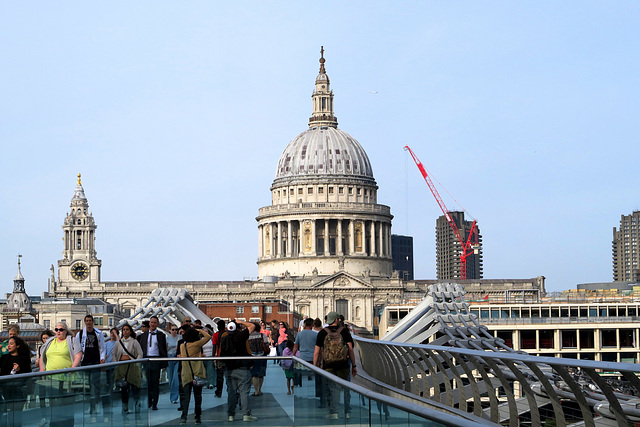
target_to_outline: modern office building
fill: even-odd
[[[612,256],[613,262],[613,281],[636,281],[640,280],[640,211],[634,211],[631,215],[621,215],[620,225],[619,229],[613,228]]]
[[[391,239],[393,270],[398,272],[399,276],[404,280],[414,280],[413,244],[413,237],[401,235],[392,234]]]
[[[640,359],[640,330],[638,326],[640,317],[640,286],[632,291],[618,291],[611,289],[587,290],[575,289],[536,298],[533,294],[529,297],[513,295],[511,287],[504,287],[502,293],[495,289],[488,299],[472,300],[469,294],[464,296],[469,305],[470,313],[477,316],[479,323],[486,326],[491,335],[504,339],[505,344],[515,350],[524,351],[532,355],[600,361],[637,363]],[[397,305],[390,304],[383,310],[380,321],[380,337],[388,332],[418,305],[420,300]],[[522,282],[514,287],[522,288]]]
[[[461,259],[462,247],[460,243],[445,216],[443,215],[436,220],[436,276],[438,280],[452,280],[461,279]],[[482,260],[482,250],[480,246],[477,253],[467,256],[466,279],[480,279],[483,277]],[[456,211],[448,212],[458,228],[461,238],[466,242],[474,222],[465,220],[464,212]],[[482,242],[482,237],[476,222],[477,239],[479,246]]]

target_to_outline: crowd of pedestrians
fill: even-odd
[[[71,368],[121,362],[108,368],[84,371],[88,379],[89,417],[94,423],[100,403],[105,420],[112,415],[111,390],[118,389],[121,394],[121,410],[124,417],[133,414],[139,415],[142,411],[141,390],[146,381],[147,407],[151,410],[158,410],[161,371],[165,368],[169,385],[169,399],[172,404],[179,404],[180,424],[186,424],[192,394],[195,405],[194,422],[200,425],[202,418],[202,392],[205,387],[215,389],[215,398],[221,398],[226,381],[228,422],[233,422],[238,411],[245,422],[259,420],[252,414],[250,397],[261,397],[267,368],[266,356],[295,356],[345,380],[358,373],[353,358],[353,340],[348,328],[337,313],[331,312],[325,318],[325,324],[319,319],[305,318],[295,333],[286,322],[273,319],[270,323],[216,320],[216,333],[211,326],[185,316],[180,327],[170,324],[165,332],[159,330],[160,320],[155,316],[144,322],[137,337],[132,326],[126,323],[119,328],[110,328],[108,338],[95,326],[93,316],[89,314],[84,317],[84,327],[74,336],[64,322],[59,322],[52,331],[46,330],[41,333],[42,344],[36,351],[36,367],[43,371],[56,371]],[[50,418],[40,424],[73,426],[74,413],[67,408],[75,402],[71,384],[82,374],[55,373],[47,377],[47,385],[39,385],[40,407],[50,406]],[[9,328],[9,339],[0,344],[0,375],[17,375],[32,372],[30,347],[19,337],[19,327],[12,324]],[[331,382],[323,388],[322,376],[305,370],[309,381],[315,376],[315,392],[320,408],[329,407],[328,419],[338,419],[338,403],[343,389]],[[280,364],[287,382],[287,394],[293,395],[295,388],[302,386],[304,367],[289,358],[274,361]],[[27,394],[28,381],[22,387],[2,387],[3,402],[24,402]],[[4,408],[11,425],[21,425],[22,406],[4,404]],[[349,418],[350,411],[348,390],[344,390],[344,417]],[[189,360],[168,362],[153,358],[183,357]],[[152,359],[143,366],[133,361],[143,358]],[[193,359],[212,356],[221,358],[215,361]]]

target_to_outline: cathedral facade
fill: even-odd
[[[101,261],[97,259],[95,225],[79,175],[70,208],[63,224],[64,249],[62,259],[58,261],[58,275],[52,265],[49,283],[49,297],[68,297],[98,298],[119,306],[126,312],[132,313],[145,302],[154,290],[160,288],[184,288],[203,303],[239,301],[283,301],[300,314],[322,318],[330,311],[338,311],[349,321],[371,332],[375,331],[377,314],[386,305],[422,299],[428,285],[415,281],[404,281],[392,270],[391,233],[392,216],[389,207],[377,203],[378,188],[368,156],[360,144],[347,133],[339,129],[333,106],[334,97],[325,68],[325,60],[321,52],[320,69],[312,96],[312,114],[307,129],[292,140],[281,154],[271,188],[272,205],[260,208],[256,219],[258,224],[258,281],[209,281],[103,282],[100,277]]]

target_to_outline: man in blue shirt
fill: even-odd
[[[296,336],[293,351],[293,355],[299,350],[301,359],[312,364],[313,362],[315,348],[318,332],[313,330],[313,319],[308,318],[303,321],[303,328]],[[320,397],[320,407],[326,406],[324,393],[322,391],[322,376],[316,375],[315,381],[316,397]],[[299,381],[301,386],[302,379],[300,375]]]

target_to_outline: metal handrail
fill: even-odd
[[[7,381],[15,382],[18,378],[23,379],[34,378],[63,373],[72,373],[105,368],[115,368],[123,364],[157,362],[184,361],[218,361],[223,362],[227,360],[277,360],[288,359],[296,362],[317,374],[337,383],[341,386],[362,395],[371,400],[385,404],[416,416],[448,426],[455,427],[466,427],[479,426],[477,422],[442,412],[416,404],[393,398],[342,379],[295,356],[254,356],[250,357],[206,357],[144,358],[87,366],[57,370],[27,373],[15,375],[0,376],[0,383]]]
[[[640,368],[640,364],[583,360],[537,356],[516,352],[476,350],[466,348],[390,342],[354,337],[362,371],[390,392],[404,396],[413,394],[415,399],[456,408],[456,401],[463,407],[498,424],[508,422],[515,426],[522,411],[530,414],[530,421],[535,424],[548,414],[542,414],[539,408],[549,404],[553,406],[553,418],[559,426],[567,425],[563,412],[562,400],[571,399],[578,403],[585,425],[597,425],[596,420],[615,420],[620,426],[640,419]],[[497,400],[498,388],[505,394]],[[486,403],[488,398],[490,402],[488,409],[481,404]]]

